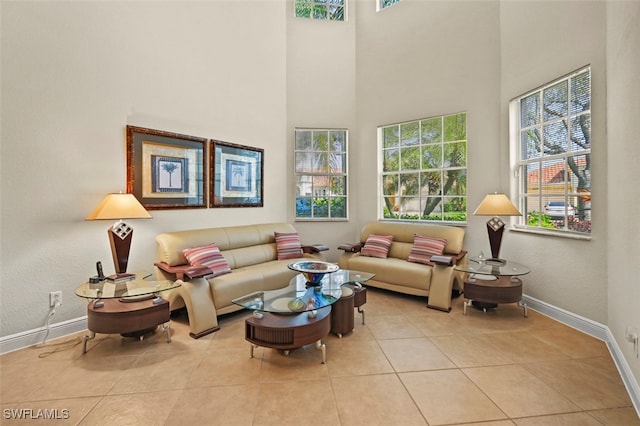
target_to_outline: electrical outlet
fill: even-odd
[[[62,304],[62,291],[53,291],[55,292],[50,292],[49,295],[50,307],[53,307],[58,306]]]

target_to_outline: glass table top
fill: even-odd
[[[180,287],[180,284],[169,280],[163,280],[159,281],[149,280],[151,274],[144,274],[137,273],[135,279],[117,283],[105,280],[95,284],[87,282],[79,285],[76,289],[76,295],[80,297],[91,299],[126,298],[142,297],[152,295],[164,291]]]
[[[359,286],[375,276],[375,274],[349,270],[340,270],[325,275],[318,286],[308,286],[305,278],[301,273],[291,279],[287,287],[280,289],[255,292],[239,298],[232,300],[233,303],[250,310],[283,314],[291,314],[320,309],[336,302],[342,296],[342,286],[348,284]]]
[[[473,274],[492,276],[516,276],[525,275],[531,272],[529,268],[516,262],[506,261],[503,263],[490,260],[492,259],[479,260],[475,258],[471,258],[468,263],[457,265],[453,268],[456,270]]]

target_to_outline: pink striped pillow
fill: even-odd
[[[370,234],[367,238],[363,247],[361,251],[361,255],[371,257],[383,258],[387,258],[390,247],[393,240],[393,235],[388,235],[384,236],[380,235]]]
[[[298,233],[292,233],[274,232],[275,237],[278,260],[282,260],[303,257],[303,251]]]
[[[213,272],[213,276],[217,276],[231,272],[231,271],[225,258],[224,258],[216,244],[212,244],[193,248],[184,249],[183,253],[191,266],[206,266]]]
[[[434,265],[430,260],[432,255],[442,255],[447,242],[448,240],[444,239],[414,234],[414,243],[407,260],[410,262],[427,264],[428,265]]]

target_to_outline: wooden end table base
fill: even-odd
[[[463,314],[466,315],[467,313],[467,307],[474,307],[478,309],[482,309],[486,313],[488,309],[492,309],[496,308],[498,304],[490,304],[482,302],[478,302],[471,299],[466,300],[468,301],[463,302]],[[523,308],[524,312],[524,317],[527,318],[528,316],[527,304],[522,300],[515,302],[519,307]],[[493,306],[486,306],[491,305]]]
[[[149,329],[142,333],[137,332],[135,333],[122,333],[121,336],[126,337],[138,337],[141,342],[145,335],[151,332],[155,331],[155,329]],[[90,335],[85,335],[83,338],[83,354],[87,353],[87,342],[96,338],[96,332],[91,331]],[[167,343],[171,343],[171,332],[169,323],[165,323],[160,325],[162,332],[166,333]]]
[[[118,298],[95,300],[89,302],[87,309],[87,327],[91,334],[83,337],[83,354],[87,352],[87,341],[95,339],[96,333],[107,334],[120,334],[124,337],[137,337],[142,340],[145,334],[156,329],[158,325],[162,326],[162,331],[167,333],[167,343],[171,342],[169,302],[160,298],[150,298],[132,302],[128,301],[122,302]]]
[[[516,277],[499,276],[496,280],[468,279],[464,282],[464,293],[466,300],[463,304],[463,314],[466,315],[468,306],[473,306],[486,312],[489,309],[497,307],[498,304],[515,303],[524,310],[524,318],[528,317],[527,305],[522,299],[522,280]]]

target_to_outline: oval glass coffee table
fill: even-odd
[[[159,293],[180,287],[176,282],[167,280],[157,281],[147,280],[147,274],[136,274],[136,278],[128,281],[116,283],[105,280],[98,283],[85,282],[77,287],[76,295],[89,300],[87,308],[87,327],[91,334],[83,337],[83,353],[87,353],[87,342],[95,338],[96,333],[107,334],[120,334],[124,337],[138,337],[141,341],[145,334],[152,332],[160,324],[167,337],[167,342],[171,342],[171,337],[169,324],[170,318],[169,302],[160,297]]]
[[[250,357],[254,357],[254,349],[259,346],[281,350],[287,355],[289,351],[312,343],[316,343],[316,348],[322,351],[322,363],[326,363],[326,347],[322,340],[331,330],[331,306],[341,298],[343,290],[342,286],[349,284],[359,286],[374,275],[353,271],[339,270],[324,276],[317,286],[307,286],[307,281],[301,273],[291,279],[288,286],[281,289],[257,292],[232,300],[233,303],[253,311],[253,316],[245,321],[245,338],[251,345]]]

